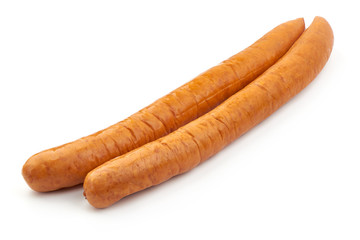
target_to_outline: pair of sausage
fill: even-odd
[[[268,33],[248,48],[200,75],[191,81],[126,119],[108,128],[73,142],[41,152],[31,157],[25,164],[22,172],[25,179],[31,188],[41,192],[54,190],[75,185],[84,181],[84,194],[94,207],[103,208],[111,205],[125,196],[160,183],[172,177],[190,170],[216,153],[270,115],[309,84],[321,70],[329,58],[333,43],[333,34],[331,28],[324,18],[316,17],[310,27],[303,34],[304,26],[303,19],[297,19],[280,25]]]
[[[61,188],[70,187],[82,183],[89,172],[109,160],[124,154],[162,137],[198,118],[216,107],[231,96],[246,86],[283,56],[304,31],[304,19],[297,19],[282,24],[270,31],[248,48],[224,61],[218,65],[206,71],[187,83],[126,119],[94,134],[64,145],[43,151],[29,158],[24,165],[22,171],[23,177],[31,188],[36,191],[43,192],[56,190]],[[198,146],[198,151],[194,153],[191,146],[197,143],[196,139],[201,128],[208,128],[207,124],[214,124],[214,130],[222,119],[219,117],[200,127],[183,134],[184,128],[169,136],[179,136],[179,140],[174,139],[174,144],[178,143],[176,149],[172,149],[168,154],[174,154],[184,151],[188,154],[202,155],[201,159],[206,158],[209,154],[201,153],[202,143]],[[223,137],[223,142],[227,142],[233,132],[229,131],[229,135],[221,130],[216,137],[211,135],[214,141],[205,144],[216,145],[216,138]],[[175,170],[170,167],[169,171],[176,174],[187,170],[194,165],[192,159],[189,166]],[[190,137],[195,140],[188,142],[182,140],[184,136]],[[228,123],[223,122],[223,128],[231,127]],[[218,149],[214,147],[210,152],[214,153]],[[163,148],[167,148],[167,143],[162,143]],[[149,148],[147,144],[143,149]],[[160,182],[153,180],[154,184]],[[181,155],[178,156],[180,162]]]
[[[331,53],[333,44],[333,32],[327,21],[320,17],[316,17],[313,22],[282,58],[259,77],[211,111],[166,136],[153,141],[125,154],[113,159],[91,171],[85,178],[84,187],[84,193],[90,204],[97,208],[108,207],[125,196],[163,182],[174,176],[188,171],[215,154],[237,138],[269,116],[308,85],[317,75],[325,65]]]

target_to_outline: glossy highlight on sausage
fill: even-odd
[[[327,21],[321,17],[316,17],[310,26],[283,57],[263,74],[212,111],[182,127],[172,133],[116,158],[96,168],[87,175],[84,182],[84,194],[91,205],[97,208],[104,208],[109,206],[128,195],[163,182],[174,176],[188,171],[215,154],[243,134],[269,116],[303,89],[315,78],[324,66],[331,54],[333,43],[333,32]]]
[[[216,66],[206,71],[172,92],[124,120],[96,133],[61,146],[46,150],[34,155],[27,160],[22,169],[22,174],[28,185],[35,191],[44,192],[72,186],[82,183],[87,173],[96,167],[113,158],[121,155],[145,144],[168,134],[211,110],[252,81],[277,61],[292,45],[304,30],[304,19],[297,19],[282,24],[272,30],[248,48]]]

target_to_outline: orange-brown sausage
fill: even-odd
[[[316,17],[311,25],[302,35],[285,55],[262,75],[216,108],[210,112],[168,135],[114,159],[96,168],[87,175],[84,182],[84,194],[91,205],[98,208],[104,208],[130,194],[160,183],[174,176],[188,171],[218,152],[227,145],[270,115],[309,84],[321,70],[329,58],[333,44],[333,35],[331,27],[326,20],[320,17]]]
[[[54,190],[75,185],[82,183],[87,173],[94,168],[111,159],[143,145],[169,133],[211,110],[239,90],[245,86],[268,68],[282,56],[291,46],[304,30],[304,24],[303,19],[297,19],[280,25],[268,33],[248,48],[198,76],[194,79],[126,119],[108,128],[91,135],[70,143],[38,153],[30,158],[23,167],[22,174],[28,184],[33,190],[41,192]]]

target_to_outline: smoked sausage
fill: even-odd
[[[327,21],[321,17],[316,17],[311,25],[301,36],[284,56],[264,73],[256,79],[213,110],[171,133],[165,136],[107,162],[91,171],[86,177],[84,183],[84,194],[90,204],[97,208],[104,208],[109,206],[128,195],[163,182],[174,176],[188,171],[215,154],[243,134],[269,116],[303,89],[317,76],[326,63],[332,50],[333,42],[333,32]]]
[[[72,186],[82,183],[87,173],[96,167],[113,158],[121,155],[145,144],[168,134],[209,111],[248,84],[272,65],[288,50],[304,30],[304,19],[297,19],[280,25],[269,32],[248,48],[216,66],[206,71],[172,92],[124,120],[96,133],[61,146],[46,150],[34,155],[27,160],[22,169],[22,174],[28,185],[35,191],[44,192]]]

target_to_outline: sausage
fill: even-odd
[[[182,127],[172,133],[116,158],[92,170],[86,177],[84,183],[84,194],[90,204],[97,208],[105,208],[128,195],[163,182],[174,176],[188,171],[215,154],[250,129],[266,118],[298,93],[312,81],[321,70],[329,58],[333,44],[333,35],[331,27],[324,18],[316,17],[311,25],[280,60],[259,77],[212,111]]]
[[[87,173],[96,167],[109,160],[166,135],[209,111],[245,86],[262,73],[280,58],[291,46],[304,30],[304,19],[297,19],[280,25],[265,35],[248,48],[216,66],[206,71],[172,92],[124,120],[94,134],[64,145],[40,152],[29,158],[23,167],[22,172],[24,179],[33,190],[41,192],[50,191],[72,186],[82,183]]]

